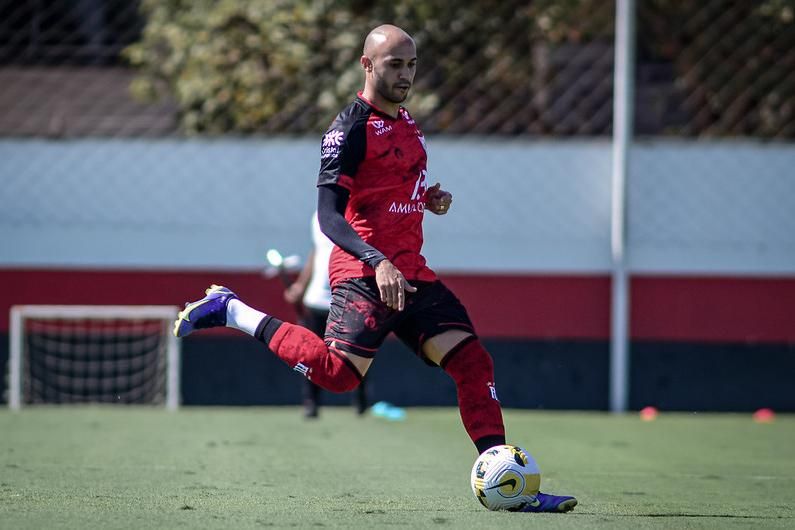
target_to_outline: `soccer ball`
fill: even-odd
[[[511,445],[499,445],[491,448],[480,455],[475,462],[471,474],[471,485],[473,492],[482,505],[490,510],[499,510],[518,511],[537,502],[536,497],[540,487],[540,471],[535,461],[531,455],[519,447]]]

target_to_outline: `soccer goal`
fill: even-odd
[[[128,306],[24,305],[12,307],[10,315],[10,357],[9,361],[8,402],[11,410],[30,404],[109,403],[165,405],[171,411],[179,407],[180,342],[170,332],[178,311],[177,306]]]

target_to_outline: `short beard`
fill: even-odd
[[[407,99],[410,89],[406,91],[405,95],[401,96],[395,95],[390,91],[388,86],[386,86],[382,81],[376,82],[376,88],[378,92],[383,98],[392,103],[396,103],[397,104],[401,103]]]

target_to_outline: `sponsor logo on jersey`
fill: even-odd
[[[322,142],[321,158],[336,158],[340,153],[342,144],[344,137],[344,132],[337,130],[330,130],[324,136]]]
[[[421,213],[424,212],[424,204],[421,202],[401,202],[393,201],[389,207],[388,211],[392,213],[396,213],[405,214],[419,212]]]
[[[340,146],[344,137],[344,132],[337,130],[331,130],[326,133],[323,139],[322,143],[323,147]]]
[[[426,178],[427,171],[422,169],[415,183],[410,198],[408,202],[403,202],[393,201],[388,208],[388,212],[401,214],[418,213],[424,212],[425,205],[424,200],[427,189]]]
[[[385,125],[385,122],[382,120],[374,120],[372,123],[375,129],[376,136],[380,136],[391,131],[392,129],[392,125]]]

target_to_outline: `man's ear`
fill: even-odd
[[[366,72],[372,72],[373,68],[373,63],[371,59],[365,55],[362,55],[360,59],[360,63]]]

